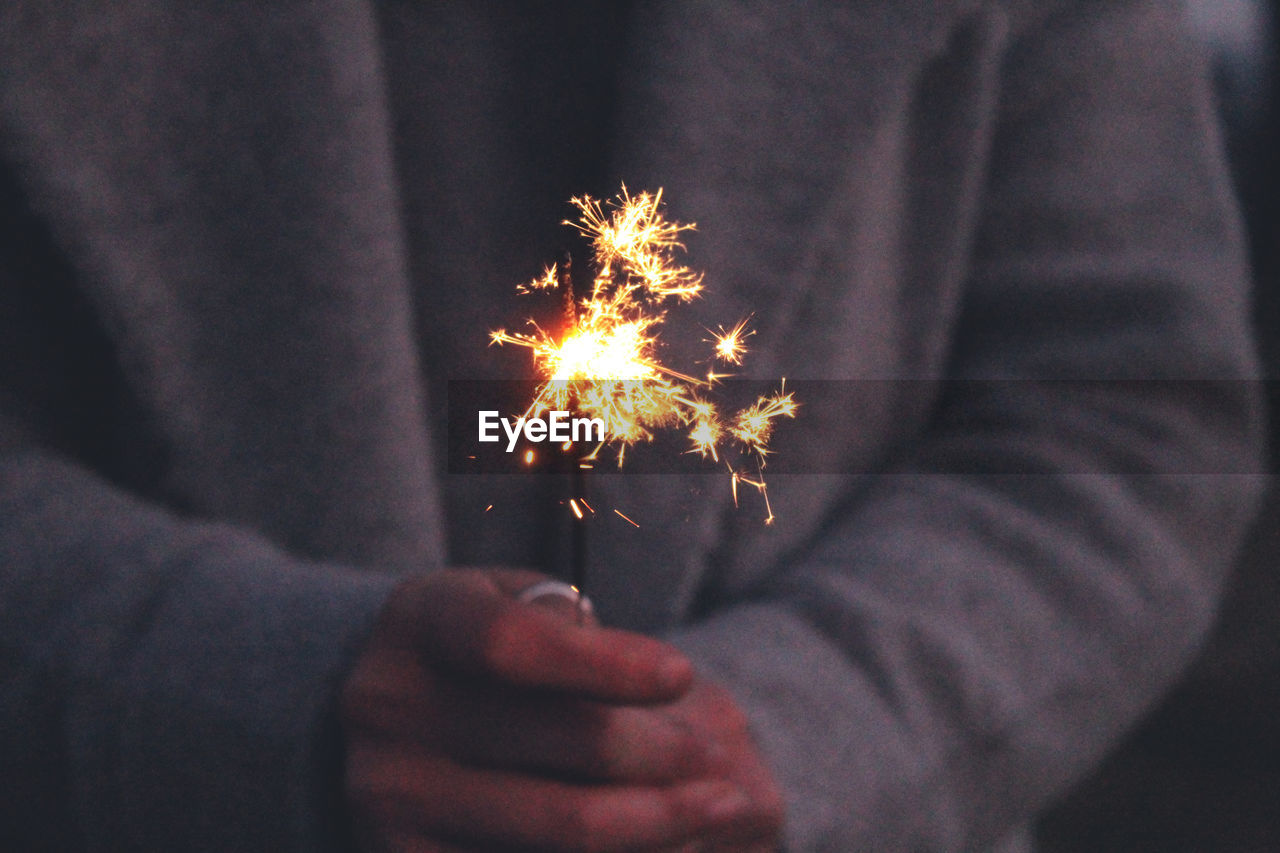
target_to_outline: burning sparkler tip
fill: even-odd
[[[663,305],[668,300],[686,302],[701,295],[704,276],[676,262],[675,255],[684,249],[681,236],[697,227],[665,218],[662,190],[632,194],[624,183],[619,196],[604,202],[585,194],[569,199],[579,218],[563,222],[592,241],[594,273],[588,298],[575,297],[570,257],[546,268],[541,277],[517,289],[521,292],[560,291],[565,329],[553,335],[530,320],[530,332],[509,333],[504,328],[490,333],[491,345],[516,344],[531,350],[535,366],[544,379],[526,415],[571,408],[604,424],[603,438],[591,453],[579,460],[579,470],[590,468],[605,443],[617,448],[617,464],[621,468],[629,445],[652,440],[655,429],[679,426],[688,430],[690,452],[719,462],[722,447],[735,443],[762,468],[777,417],[794,417],[796,402],[785,388],[730,417],[720,414],[697,394],[727,376],[708,369],[705,381],[672,369],[659,361],[656,329],[667,319]],[[740,365],[747,350],[745,340],[755,334],[748,316],[730,328],[707,329],[716,361]],[[735,505],[739,480],[759,488],[763,484],[743,478],[730,466]],[[531,450],[525,456],[526,465],[534,462]]]

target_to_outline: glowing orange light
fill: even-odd
[[[683,247],[681,236],[696,226],[667,221],[662,212],[662,192],[630,194],[624,186],[617,197],[604,203],[587,196],[570,199],[579,218],[564,223],[591,239],[595,272],[588,297],[574,301],[567,270],[552,264],[540,277],[516,288],[521,294],[560,289],[566,305],[566,329],[555,335],[530,321],[530,332],[492,331],[491,344],[515,344],[531,350],[536,370],[543,380],[524,417],[539,417],[552,410],[571,410],[604,423],[604,440],[579,461],[588,468],[606,444],[614,448],[621,467],[629,445],[652,440],[657,429],[674,428],[685,430],[693,453],[719,462],[724,446],[730,442],[755,458],[756,480],[743,479],[732,466],[735,501],[738,480],[756,486],[767,499],[760,475],[777,418],[794,417],[798,404],[785,388],[732,415],[725,415],[705,396],[723,375],[710,370],[702,380],[666,366],[657,358],[658,329],[666,318],[665,303],[693,300],[703,290],[702,276],[674,260]],[[712,332],[713,358],[727,364],[740,365],[747,350],[744,342],[754,333],[743,319],[731,328]],[[770,509],[766,523],[774,519]]]

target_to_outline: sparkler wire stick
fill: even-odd
[[[585,609],[587,582],[587,548],[586,525],[580,516],[571,525],[571,582],[579,593],[577,615],[579,624],[584,624],[587,614]],[[571,472],[571,490],[575,498],[585,500],[586,486],[585,470],[575,466]]]
[[[572,584],[579,594],[576,606],[578,624],[584,624],[587,617],[586,579],[587,565],[587,533],[583,517],[573,501],[581,498],[585,504],[586,481],[584,469],[573,464],[570,475],[570,500],[577,517],[570,527],[570,575]],[[577,301],[578,297],[573,278],[572,256],[570,252],[563,251],[558,273],[558,283],[565,322],[565,336],[571,335],[578,325]]]

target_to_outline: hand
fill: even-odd
[[[718,771],[714,748],[687,719],[698,715],[670,704],[687,696],[694,680],[690,663],[667,644],[632,633],[579,625],[549,609],[517,603],[513,596],[542,577],[529,572],[454,570],[409,580],[394,592],[343,690],[341,708],[346,750],[346,790],[358,838],[367,849],[436,851],[518,849],[626,851],[668,849],[756,824],[758,808],[742,785]]]
[[[665,711],[703,743],[715,744],[712,771],[740,786],[755,806],[747,818],[726,826],[706,839],[680,848],[681,853],[712,853],[716,851],[739,853],[771,853],[780,849],[784,812],[783,800],[771,773],[759,755],[744,714],[726,690],[704,679],[697,679],[687,693]]]

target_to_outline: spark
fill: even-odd
[[[711,340],[703,339],[714,344],[714,352],[717,359],[729,364],[740,365],[746,350],[744,343],[745,338],[755,334],[754,330],[748,330],[747,325],[751,318],[749,317],[742,320],[730,330],[726,331],[723,326],[719,326],[719,333],[707,331],[713,336]],[[720,374],[709,373],[708,378],[720,378]]]
[[[735,438],[762,458],[768,454],[768,443],[775,425],[775,419],[779,417],[794,417],[797,406],[793,393],[785,393],[785,377],[782,382],[782,389],[775,395],[768,397],[760,397],[755,404],[738,413],[729,431]]]
[[[524,294],[536,291],[554,289],[558,286],[559,280],[556,266],[552,265],[545,268],[543,275],[539,278],[517,287],[517,292]]]
[[[710,456],[714,461],[719,461],[716,446],[722,438],[724,430],[721,424],[715,419],[713,413],[696,419],[692,428],[689,433],[689,438],[693,446],[689,453],[698,453],[704,458]]]
[[[640,525],[623,513],[615,508],[613,511],[622,518],[629,523],[635,527],[639,529]]]
[[[530,349],[541,382],[524,417],[537,417],[554,410],[571,410],[604,423],[604,440],[579,460],[580,467],[591,467],[605,446],[613,448],[620,468],[631,445],[652,441],[658,429],[684,430],[690,444],[689,452],[719,462],[729,444],[755,460],[755,480],[740,478],[733,467],[735,501],[738,479],[764,491],[761,474],[777,419],[794,417],[798,404],[785,387],[738,412],[727,414],[705,396],[725,374],[709,370],[703,380],[667,366],[658,358],[659,332],[671,302],[682,303],[700,296],[704,277],[676,260],[684,249],[682,237],[697,226],[669,221],[663,213],[662,191],[631,194],[624,185],[618,197],[603,202],[586,195],[569,200],[579,216],[563,223],[591,240],[594,275],[588,297],[574,300],[568,260],[547,267],[539,277],[516,288],[524,294],[559,290],[565,307],[565,328],[552,332],[530,320],[526,331],[495,330],[489,334],[492,345],[512,344]],[[740,366],[747,351],[746,340],[754,334],[747,318],[727,329],[709,330],[715,361]]]
[[[775,519],[767,491],[767,483],[763,480],[762,470],[755,480],[738,471],[730,468],[732,497],[735,508],[739,507],[738,484],[741,483],[756,488],[763,498],[766,511],[765,525],[771,525]]]
[[[569,503],[570,507],[575,516],[580,520],[584,518],[584,515],[581,509],[579,508],[577,500],[570,498]]]

